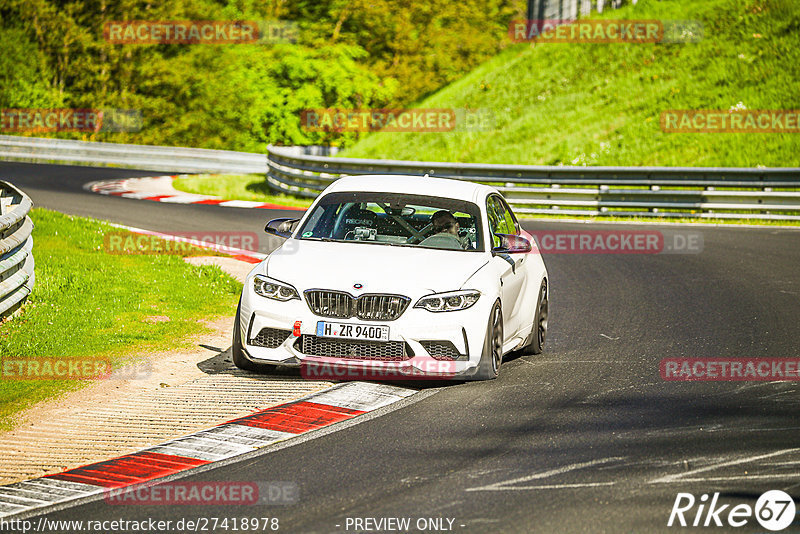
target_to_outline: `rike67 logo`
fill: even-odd
[[[667,526],[696,527],[743,527],[755,519],[761,527],[770,531],[782,531],[792,524],[796,515],[796,509],[793,497],[780,490],[770,490],[760,496],[753,507],[747,504],[720,503],[720,492],[714,493],[710,499],[708,494],[702,494],[698,500],[692,493],[678,493],[668,520]]]

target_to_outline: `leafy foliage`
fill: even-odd
[[[515,11],[510,5],[518,0],[464,1],[460,3],[433,1],[303,0],[291,3],[284,0],[185,0],[161,3],[137,0],[75,2],[67,0],[0,0],[0,105],[4,107],[61,107],[140,110],[143,120],[141,132],[62,134],[57,136],[121,142],[262,151],[265,144],[351,143],[356,134],[335,135],[301,130],[300,110],[320,107],[353,108],[404,106],[456,79],[501,49],[508,20]],[[103,38],[103,28],[107,22],[130,20],[165,21],[190,20],[278,20],[297,23],[299,39],[296,44],[157,44],[111,44]]]

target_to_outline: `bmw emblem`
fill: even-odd
[[[353,286],[354,289],[359,290],[363,288],[363,285],[360,283],[355,283]]]

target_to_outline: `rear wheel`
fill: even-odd
[[[481,358],[475,378],[481,380],[495,379],[498,375],[503,355],[503,320],[501,308],[499,302],[494,306],[490,315]]]
[[[531,332],[529,335],[527,344],[522,351],[526,354],[539,354],[543,352],[548,325],[548,315],[549,307],[547,285],[547,281],[543,280],[540,289],[537,301],[536,313],[534,319]]]
[[[244,353],[241,337],[241,326],[240,321],[241,303],[241,299],[240,299],[235,318],[233,331],[231,351],[233,363],[238,368],[251,371],[255,371],[257,368],[256,364],[247,359]]]

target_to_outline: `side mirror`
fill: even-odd
[[[503,254],[526,253],[531,252],[532,248],[531,242],[527,239],[519,235],[511,234],[494,234],[501,239],[501,245],[492,248],[492,254]]]
[[[276,218],[268,222],[265,227],[265,231],[266,233],[280,237],[287,238],[291,237],[295,224],[301,219],[285,218]]]

